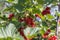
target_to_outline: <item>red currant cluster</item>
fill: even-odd
[[[17,21],[22,22],[24,21],[27,25],[31,27],[35,27],[35,24],[32,18],[30,17],[24,17],[26,18],[21,18]],[[14,14],[9,14],[9,15],[8,19],[12,19],[13,16],[14,18]]]
[[[46,7],[46,9],[42,11],[42,15],[50,14],[50,7]]]
[[[27,40],[27,38],[24,33],[24,27],[21,27],[17,30],[19,31],[21,36],[26,40]]]
[[[34,23],[32,18],[31,17],[27,17],[25,18],[24,19],[26,24],[32,27],[35,27],[35,23]]]
[[[17,21],[22,22],[24,21],[27,25],[31,27],[35,27],[35,24],[32,18],[30,17],[23,17],[25,18],[21,18]],[[28,40],[24,33],[24,27],[21,27],[17,30],[19,31],[21,36],[23,36],[25,40]],[[14,16],[14,14],[9,14],[9,15],[8,19],[11,20]]]
[[[21,27],[17,30],[19,31],[21,36],[23,36],[25,40],[27,40],[27,39],[24,33],[24,27]],[[8,19],[11,20],[14,16],[14,14],[9,14],[9,15]],[[24,19],[19,19],[20,22],[24,21],[22,20]]]
[[[25,17],[20,19],[19,18],[19,22],[23,22],[24,21],[27,25],[31,27],[35,27],[35,25],[32,18],[30,17]],[[21,27],[19,30],[21,36],[22,35],[23,36],[25,40],[29,40],[28,39],[25,35],[23,31],[25,29]]]
[[[35,24],[32,18],[30,17],[27,17],[19,19],[20,22],[24,21],[27,25],[31,27],[35,27]]]
[[[50,40],[57,40],[57,36],[51,36],[47,39]]]

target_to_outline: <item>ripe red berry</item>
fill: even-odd
[[[43,38],[47,38],[47,37],[51,31],[49,28],[45,33],[44,32]]]
[[[51,32],[50,28],[49,30],[48,28],[47,32]]]
[[[57,36],[52,36],[47,39],[49,40],[57,40]]]
[[[30,25],[32,26],[30,27],[35,27],[35,23],[33,22],[32,21]]]
[[[50,14],[50,10],[43,10],[42,15]]]
[[[39,15],[37,14],[34,15],[37,17],[39,17]]]
[[[35,14],[35,16],[41,18],[39,15],[40,14]]]
[[[51,31],[49,28],[45,33],[45,35],[49,35],[49,34]]]
[[[45,35],[48,35],[49,33],[50,32],[45,32]]]
[[[25,23],[29,26],[32,27],[36,26],[35,25],[32,18],[31,17],[27,17],[25,18],[24,19]]]
[[[44,38],[47,38],[49,36],[45,34],[41,36]]]
[[[50,10],[50,7],[46,7],[45,11],[46,10]]]
[[[9,15],[8,19],[12,19],[13,16],[14,18],[14,14],[9,14]]]
[[[21,36],[26,40],[27,40],[27,38],[24,33],[24,27],[21,27],[17,30],[19,31]]]
[[[42,15],[50,14],[50,7],[46,7],[46,9],[42,11]]]

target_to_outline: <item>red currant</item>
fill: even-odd
[[[42,15],[50,14],[50,10],[43,10]]]
[[[9,14],[9,15],[8,19],[12,19],[13,16],[14,18],[14,14]]]
[[[39,15],[40,14],[35,14],[35,16],[41,18]]]
[[[42,11],[42,15],[50,14],[50,7],[46,7],[46,9]]]
[[[57,36],[52,36],[47,39],[49,40],[57,40]]]
[[[19,31],[21,36],[24,37],[25,40],[27,40],[27,38],[24,33],[24,27],[21,27],[17,30]]]
[[[24,20],[28,26],[34,27],[35,25],[32,18],[31,17],[28,17],[24,18]]]
[[[41,37],[46,38],[49,36],[45,34]]]
[[[48,28],[47,32],[51,32],[50,28],[49,30]]]
[[[46,7],[46,10],[50,10],[50,7]]]

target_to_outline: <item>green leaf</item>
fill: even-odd
[[[13,7],[16,9],[21,12],[24,10],[24,6],[20,5],[21,4],[17,4]]]
[[[19,5],[21,3],[25,3],[27,1],[25,0],[18,0]]]
[[[40,33],[42,36],[45,32],[43,28],[41,31],[40,29]]]
[[[56,26],[53,26],[49,29],[54,30],[56,29]]]
[[[37,0],[38,4],[44,5],[42,4],[44,4],[44,0]]]
[[[6,40],[13,40],[13,38],[9,37],[8,36]]]
[[[8,2],[13,2],[15,0],[5,0]]]
[[[38,9],[40,8],[33,8],[33,13],[39,13],[42,12]]]
[[[0,40],[6,40],[6,38],[0,38]]]
[[[49,14],[45,16],[47,17],[46,18],[49,20],[55,19],[53,18],[55,17]]]
[[[44,26],[48,26],[46,22],[42,22],[43,27]]]
[[[56,12],[56,15],[59,16],[60,16],[60,13]]]
[[[48,5],[52,3],[55,4],[53,3],[57,3],[57,0],[45,0],[45,2],[44,3]]]

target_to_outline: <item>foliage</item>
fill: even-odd
[[[0,27],[2,27],[2,28],[6,28],[7,25],[8,25],[9,23],[13,23],[15,25],[17,31],[15,33],[17,32],[18,33],[18,28],[20,31],[19,31],[20,34],[24,32],[21,32],[21,30],[20,29],[21,27],[25,27],[21,29],[24,29],[23,31],[28,27],[30,27],[31,28],[31,33],[29,33],[29,34],[27,33],[28,35],[24,35],[27,36],[27,38],[29,38],[29,39],[31,38],[35,40],[34,38],[36,38],[36,40],[39,38],[41,39],[45,39],[45,37],[43,37],[44,35],[47,32],[48,29],[50,29],[51,30],[51,32],[48,31],[49,33],[48,33],[48,36],[51,36],[51,35],[49,35],[50,33],[54,33],[53,35],[55,35],[56,25],[57,23],[55,19],[55,16],[52,15],[50,14],[50,9],[47,10],[46,9],[48,5],[53,4],[53,5],[57,5],[58,2],[57,0],[6,0],[5,2],[7,3],[5,8],[3,8],[3,10],[1,10],[1,12],[0,12],[0,19],[1,21],[0,21]],[[8,40],[12,40],[13,38],[7,37],[6,40],[8,39]],[[59,13],[56,14],[56,16],[60,16],[60,14]],[[37,30],[37,27],[39,28],[39,30]],[[46,13],[44,15],[42,13]],[[34,28],[36,28],[36,30]],[[38,37],[37,35],[39,35]],[[22,36],[23,38],[24,36]],[[5,38],[3,38],[5,40]],[[48,39],[46,38],[46,40]],[[8,16],[5,16],[8,15]],[[36,15],[36,14],[38,14]],[[25,39],[27,39],[25,38]],[[45,11],[44,11],[45,10]],[[13,30],[12,31],[13,31]],[[22,34],[23,35],[23,34]],[[20,35],[21,36],[21,35]],[[36,37],[37,37],[37,38]]]

